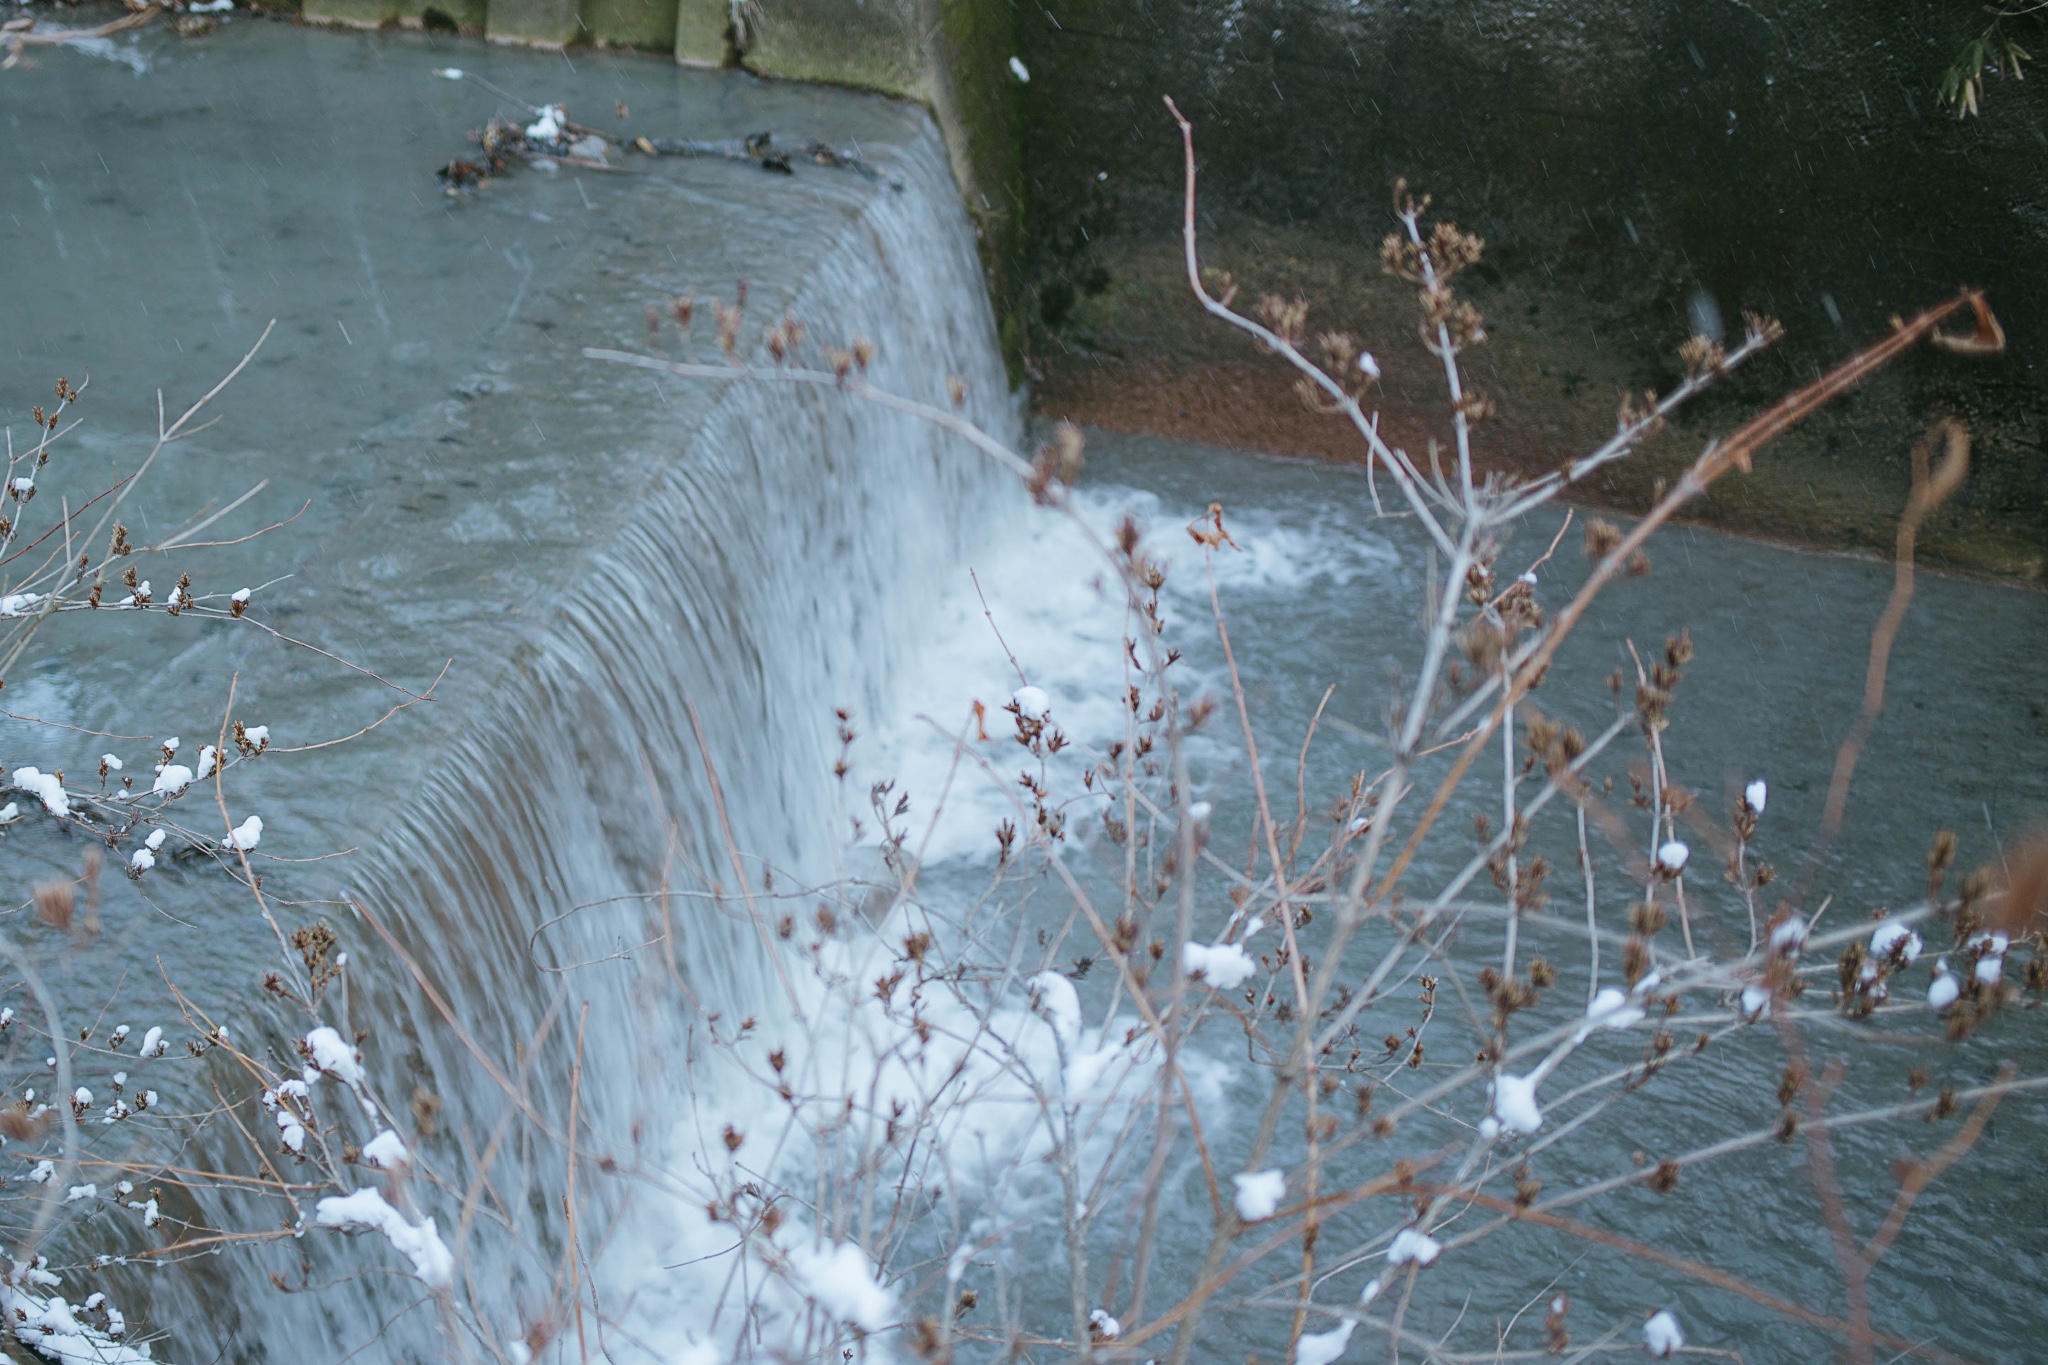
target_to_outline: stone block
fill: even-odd
[[[930,0],[760,0],[743,8],[741,46],[749,69],[784,78],[827,82],[928,98],[933,51],[927,39],[932,17]]]
[[[731,49],[732,11],[730,0],[680,0],[675,18],[674,55],[680,63],[701,66],[722,66],[727,62]]]
[[[610,46],[666,53],[674,52],[677,44],[678,0],[582,0],[582,17],[590,41]]]
[[[563,47],[578,39],[583,31],[576,0],[490,0],[486,35],[493,41],[549,47]]]

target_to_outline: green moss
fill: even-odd
[[[678,23],[678,0],[582,0],[581,17],[590,41],[604,45],[658,52],[673,52],[676,46]]]
[[[733,42],[731,6],[725,0],[678,0],[673,51],[678,61],[690,65],[723,66],[731,59]]]
[[[852,6],[841,0],[769,0],[745,7],[748,23],[742,44],[747,66],[761,73],[790,79],[829,82],[920,98],[928,95],[933,54],[927,51],[919,21],[926,12],[926,0],[873,0]]]

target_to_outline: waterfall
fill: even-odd
[[[373,1030],[363,1049],[376,1086],[396,1108],[416,1095],[435,1132],[420,1147],[443,1186],[414,1188],[452,1243],[477,1154],[504,1128],[462,1256],[492,1328],[510,1338],[547,1305],[562,1246],[566,1153],[539,1137],[473,1053],[510,1078],[550,1009],[553,1027],[527,1060],[531,1108],[558,1133],[567,1133],[573,1068],[581,1150],[658,1171],[668,1130],[693,1107],[714,1132],[719,1095],[694,1092],[680,1064],[695,1018],[685,997],[732,1019],[774,1004],[763,938],[723,901],[686,894],[737,887],[731,849],[759,892],[764,859],[792,876],[826,878],[845,833],[832,776],[836,707],[874,715],[939,588],[1018,491],[981,456],[945,433],[829,392],[733,383],[666,437],[673,452],[552,606],[352,873],[348,891],[396,934],[468,1035],[462,1039],[364,923],[351,924],[349,1025]],[[901,187],[868,196],[785,301],[820,344],[866,335],[878,345],[873,377],[896,390],[942,402],[948,374],[967,380],[967,416],[998,432],[1015,423],[973,241],[937,133],[929,127],[890,171]],[[400,1259],[382,1240],[311,1233],[283,1254],[223,1257],[203,1305],[158,1286],[155,1318],[171,1330],[167,1360],[338,1359],[419,1296]],[[611,1216],[649,1216],[630,1178],[597,1182],[584,1167],[586,1256]],[[380,1359],[446,1359],[430,1307],[406,1314],[372,1352]],[[267,1277],[305,1255],[318,1293],[280,1295]],[[666,943],[658,889],[671,887]]]

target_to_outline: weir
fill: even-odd
[[[350,963],[326,999],[423,1168],[412,1177],[484,1320],[473,1358],[523,1362],[511,1343],[555,1309],[546,1360],[711,1361],[770,1357],[778,1341],[734,1342],[726,1281],[756,1269],[703,1207],[703,1173],[767,1168],[782,1109],[706,1041],[755,1023],[759,1051],[817,1019],[825,1042],[795,1064],[860,1069],[874,974],[801,1021],[778,970],[801,963],[748,915],[814,917],[817,886],[873,857],[853,832],[872,780],[898,778],[917,818],[950,796],[917,874],[927,904],[992,906],[987,996],[1043,1064],[1054,1028],[1027,1007],[1026,974],[1059,969],[1092,1011],[1122,988],[1091,942],[1060,897],[991,894],[996,829],[1019,811],[1007,697],[1025,671],[1071,740],[1064,779],[1129,735],[1127,614],[1085,537],[952,437],[827,391],[679,380],[584,360],[584,347],[715,356],[711,302],[748,285],[743,349],[792,313],[814,347],[870,339],[880,386],[942,405],[1021,443],[985,284],[1001,209],[961,211],[960,145],[917,106],[607,50],[542,53],[410,31],[319,33],[239,16],[198,39],[151,31],[0,75],[8,421],[60,375],[92,383],[32,509],[91,498],[147,449],[160,385],[170,410],[216,381],[275,316],[277,329],[198,435],[172,448],[123,516],[141,541],[248,497],[208,535],[232,543],[167,561],[203,595],[253,588],[248,621],[106,612],[63,618],[0,693],[0,760],[80,775],[111,751],[141,783],[173,734],[184,761],[232,718],[269,727],[273,747],[209,792],[175,806],[165,856],[139,880],[100,875],[97,936],[68,935],[24,910],[0,927],[47,966],[76,1064],[174,1097],[181,1166],[296,1171],[252,1102],[253,1135],[196,1119],[248,1078],[197,1045],[215,1024],[287,1074],[306,1019],[261,990],[281,951],[244,888],[184,847],[261,814],[257,869],[282,929],[330,923]],[[1180,695],[1227,699],[1187,748],[1217,858],[1239,859],[1254,811],[1209,592],[1223,605],[1269,788],[1318,840],[1342,825],[1330,802],[1386,766],[1385,720],[1414,669],[1436,547],[1351,469],[1095,430],[1075,502],[1101,539],[1130,510],[1158,564]],[[1681,528],[1595,605],[1537,697],[1546,715],[1595,735],[1629,705],[1616,670],[1682,631],[1695,649],[1667,748],[1671,774],[1715,821],[1751,779],[1771,793],[1757,849],[1791,870],[1819,815],[1893,569]],[[1959,868],[1988,862],[2048,813],[2048,742],[2034,660],[2048,647],[2048,600],[1923,572],[1843,830],[1818,877],[1837,933],[1925,886],[1929,829],[1961,831]],[[169,1361],[448,1361],[449,1339],[391,1241],[292,1225],[307,1209],[250,1193],[165,1191],[159,1228],[100,1187],[51,1251],[71,1303],[104,1288]],[[914,1223],[882,1270],[903,1304],[947,1308],[957,1287],[986,1295],[960,1359],[1000,1359],[1004,1322],[1047,1340],[1074,1330],[1056,1229],[1066,1197],[1015,1085],[948,1113],[934,1148],[954,1183],[895,1182]],[[1881,1326],[1977,1359],[2020,1358],[2034,1331],[2039,1098],[2015,1094],[1870,1281]],[[1541,1239],[1532,1220],[1412,1281],[1416,1331],[1463,1322],[1468,1344],[1557,1288],[1631,1350],[1647,1306],[1671,1304],[1694,1343],[1789,1365],[1832,1353],[1837,1335],[1639,1259]],[[1560,1075],[1533,1164],[1554,1197],[1778,1114],[1776,1033],[1699,989],[1676,1045],[1724,1032],[1684,1073],[1652,1077],[1630,1036],[1589,1062],[1627,1079],[1628,1111],[1568,1113]],[[1623,1188],[1601,1225],[1821,1308],[1839,1292],[1796,1149],[1774,1141],[1670,1190]],[[456,197],[431,175],[500,104],[451,65],[592,125],[710,141],[763,131],[845,147],[878,171],[627,157],[622,173],[528,168]],[[2048,1067],[2036,1028],[1941,1044],[1922,965],[1869,1030],[1856,1103],[1908,1105],[1899,1125],[1844,1129],[1835,1151],[1867,1174],[1851,1213],[1866,1231],[1884,1217],[1901,1146],[1932,1150],[1919,1107],[2015,1058],[2029,1077]],[[1189,1047],[1185,1100],[1212,1145],[1168,1172],[1151,1313],[1187,1290],[1216,1216],[1204,1170],[1241,1165],[1268,1080],[1228,1031]],[[1381,1266],[1408,1198],[1334,1219],[1309,1326],[1326,1333]],[[1387,1136],[1356,1127],[1328,1169],[1335,1182],[1462,1144],[1490,1100],[1468,1092]],[[1550,613],[1585,580],[1579,522],[1553,508],[1504,548]],[[1568,1025],[1589,982],[1611,982],[1640,888],[1601,844],[1605,976],[1563,950],[1549,1004]],[[79,877],[91,840],[30,811],[0,834],[16,882]],[[1709,953],[1751,933],[1704,823],[1693,825],[1692,924]],[[1468,785],[1413,865],[1423,897],[1461,873],[1499,803]],[[1191,1359],[1284,1358],[1290,1313],[1222,1306]],[[1114,901],[1124,855],[1081,797],[1067,847],[1078,878]],[[1106,1306],[1126,1318],[1127,1189],[1102,1196],[1093,1226]],[[40,1090],[45,1043],[19,990],[0,1055]],[[1815,1058],[1865,1027],[1829,1007],[1833,961],[1814,959]],[[1238,905],[1222,881],[1194,907],[1190,942],[1217,953]],[[1417,966],[1461,985],[1500,960],[1474,936]],[[973,701],[989,702],[985,781],[952,782]],[[801,1151],[784,1180],[787,1245],[832,1221],[806,1202]],[[1211,563],[1183,532],[1216,502],[1236,538]],[[164,1059],[111,1048],[113,1024],[165,1028]],[[856,1339],[877,1360],[911,1353],[916,1324]],[[33,1196],[20,1144],[0,1148],[6,1197]],[[1568,823],[1533,836],[1555,869],[1576,868]],[[1429,1068],[1468,1065],[1466,1036],[1434,1034]],[[1108,1072],[1125,1022],[1109,1003],[1093,1065]],[[1575,873],[1556,872],[1550,918],[1578,915]],[[1625,820],[1631,759],[1616,756],[1605,795]],[[572,1168],[583,1257],[564,1255]],[[936,1269],[1001,1221],[955,1280]],[[841,779],[838,707],[860,739]],[[346,1113],[346,1092],[318,1081],[321,1115]],[[669,309],[696,292],[687,339]],[[872,5],[877,26],[924,7]]]
[[[153,384],[173,401],[218,377],[274,312],[280,331],[221,405],[223,424],[171,454],[141,509],[153,527],[268,478],[243,531],[306,511],[288,528],[193,567],[202,587],[298,575],[256,593],[250,615],[418,693],[452,660],[433,698],[331,749],[267,756],[234,775],[233,801],[265,816],[264,854],[340,860],[261,867],[285,927],[325,917],[353,950],[344,1013],[379,1087],[426,1119],[426,1155],[458,1185],[512,1101],[488,1081],[470,1046],[512,1075],[552,1008],[526,1104],[565,1134],[575,1069],[583,1146],[658,1171],[692,1083],[683,1066],[689,1026],[668,976],[733,1021],[770,1003],[756,930],[692,893],[759,878],[762,858],[810,877],[832,871],[834,707],[872,716],[930,604],[1016,484],[939,432],[833,394],[669,381],[580,359],[582,345],[645,345],[644,309],[702,289],[692,354],[715,353],[707,298],[748,280],[747,350],[788,309],[817,346],[872,340],[878,381],[943,404],[948,374],[966,381],[965,415],[998,432],[1014,421],[974,249],[936,128],[916,107],[661,66],[465,48],[460,59],[501,85],[609,121],[614,98],[663,134],[731,136],[764,128],[856,146],[881,177],[805,166],[792,178],[722,163],[664,163],[658,175],[577,181],[530,171],[456,204],[430,175],[496,102],[432,76],[440,59],[415,37],[320,35],[250,24],[193,47],[152,50],[147,73],[60,52],[17,82],[10,172],[41,187],[42,203],[0,227],[9,259],[53,262],[41,279],[12,271],[13,382],[92,372],[92,451],[135,459]],[[218,623],[97,618],[24,689],[66,722],[116,734],[211,740],[234,677],[237,718],[269,722],[279,750],[347,735],[409,698],[320,658]],[[119,1275],[130,1312],[172,1328],[164,1359],[340,1359],[418,1297],[405,1277],[361,1272],[363,1247],[307,1239],[177,1276]],[[250,985],[278,948],[245,896],[204,868],[110,888],[109,937],[74,984],[78,1001],[143,946],[195,1000],[232,995],[238,1020],[263,1019]],[[564,1164],[505,1157],[470,1245],[508,1339],[548,1302]],[[108,745],[145,773],[148,745],[13,726],[8,754],[81,771]],[[439,1359],[438,1323],[416,1312],[373,1348],[389,1359]],[[346,901],[386,924],[463,1026],[453,1030]],[[12,840],[55,868],[76,860],[74,843],[42,831]],[[165,167],[186,192],[180,219],[154,217]],[[345,1280],[315,1296],[275,1292],[308,1274]],[[625,960],[667,916],[672,942]],[[166,142],[147,151],[128,130],[160,126]],[[671,318],[659,344],[684,353]]]

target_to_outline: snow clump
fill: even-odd
[[[1979,948],[1980,954],[1974,969],[1975,978],[1981,987],[1992,988],[1998,986],[2002,979],[2003,958],[2011,942],[2006,932],[1978,932],[1969,939],[1966,946]]]
[[[1236,989],[1257,970],[1257,964],[1238,943],[1209,945],[1191,942],[1183,945],[1182,968],[1190,977],[1199,977],[1215,989],[1227,991]]]
[[[1869,956],[1876,961],[1890,958],[1896,948],[1900,950],[1904,963],[1909,965],[1918,959],[1923,947],[1921,937],[1907,925],[1896,920],[1887,920],[1876,928],[1869,942]],[[1873,967],[1870,975],[1876,975]]]
[[[1397,1234],[1389,1248],[1387,1255],[1389,1263],[1396,1266],[1413,1263],[1419,1266],[1426,1266],[1434,1262],[1442,1251],[1440,1242],[1415,1228],[1404,1228]]]
[[[1357,1324],[1346,1319],[1329,1332],[1301,1336],[1297,1346],[1296,1357],[1297,1365],[1330,1365],[1342,1355]]]
[[[1646,1321],[1643,1331],[1644,1350],[1648,1355],[1658,1358],[1669,1358],[1684,1346],[1684,1336],[1675,1317],[1667,1310],[1660,1310]]]
[[[799,1247],[788,1255],[798,1285],[822,1310],[869,1333],[882,1331],[895,1316],[895,1297],[877,1282],[865,1252],[849,1241],[825,1251]]]
[[[152,794],[174,796],[182,793],[194,781],[194,774],[191,768],[180,764],[165,764],[159,766],[152,788]]]
[[[1586,1011],[1586,1023],[1574,1034],[1573,1043],[1581,1043],[1595,1031],[1606,1029],[1625,1030],[1642,1021],[1645,1016],[1644,1009],[1630,1003],[1628,995],[1618,988],[1606,987],[1598,990]]]
[[[347,1231],[379,1231],[413,1263],[415,1275],[430,1288],[445,1288],[452,1279],[453,1257],[439,1235],[433,1217],[416,1224],[411,1223],[376,1190],[364,1188],[347,1195],[322,1198],[316,1206],[315,1222],[321,1226]]]
[[[123,1316],[98,1294],[91,1295],[80,1308],[102,1307],[107,1313],[110,1331],[102,1332],[77,1320],[72,1305],[57,1293],[45,1298],[10,1285],[0,1289],[0,1305],[16,1338],[49,1360],[87,1365],[153,1365],[147,1347],[131,1348],[113,1339],[126,1331]],[[17,1263],[13,1278],[17,1284],[28,1283],[51,1287],[59,1282],[56,1276],[41,1269],[44,1259],[38,1257],[32,1267]]]
[[[385,1129],[363,1146],[361,1156],[365,1162],[381,1169],[392,1170],[409,1167],[411,1163],[410,1154],[402,1139],[392,1129]]]
[[[1944,1012],[1955,1004],[1960,994],[1960,985],[1956,977],[1950,972],[1946,958],[1938,959],[1934,978],[1927,992],[1928,1007],[1937,1012]]]
[[[1240,1218],[1249,1223],[1271,1218],[1285,1194],[1285,1177],[1283,1172],[1277,1169],[1263,1171],[1234,1174],[1232,1178],[1236,1187],[1235,1208]]]
[[[323,1026],[310,1031],[303,1040],[302,1047],[310,1062],[303,1072],[306,1083],[310,1085],[324,1073],[353,1087],[361,1085],[364,1079],[359,1052],[347,1043],[334,1028]]]
[[[1790,954],[1798,952],[1805,944],[1809,926],[1803,917],[1795,914],[1789,917],[1772,929],[1768,941],[1771,950]]]
[[[1494,1116],[1503,1130],[1513,1133],[1534,1133],[1541,1128],[1543,1121],[1540,1107],[1535,1096],[1539,1078],[1534,1076],[1522,1077],[1501,1073],[1491,1084]]]
[[[14,769],[11,775],[11,785],[38,798],[50,814],[60,816],[69,815],[69,802],[61,781],[55,774],[45,774],[32,765]]]
[[[1030,995],[1030,1008],[1049,1023],[1062,1047],[1070,1049],[1078,1042],[1082,1027],[1082,1014],[1077,992],[1066,976],[1054,971],[1043,971],[1028,979],[1026,985]]]

